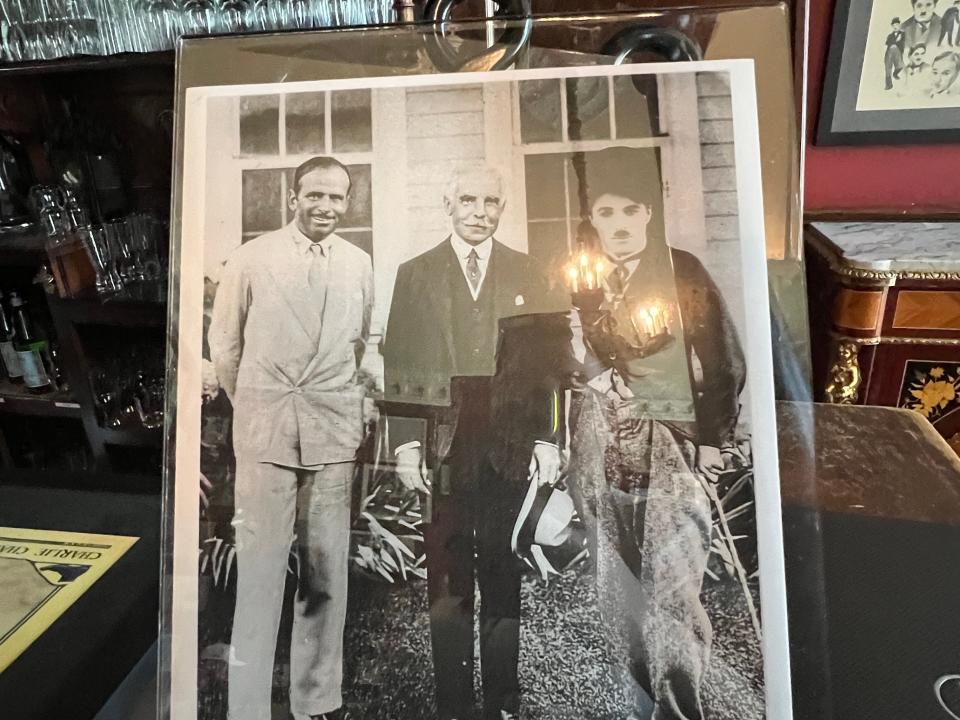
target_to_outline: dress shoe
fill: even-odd
[[[318,715],[311,716],[311,720],[352,720],[352,716],[350,714],[345,708],[342,707],[332,711]]]

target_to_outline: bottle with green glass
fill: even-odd
[[[23,373],[17,353],[14,346],[14,341],[16,335],[13,324],[3,305],[3,295],[0,291],[0,365],[3,369],[5,379],[14,384],[21,384],[23,380]]]
[[[23,374],[23,381],[29,393],[42,394],[52,392],[55,388],[49,369],[49,342],[38,333],[27,309],[26,303],[15,291],[11,296],[10,302],[15,333],[14,346]]]

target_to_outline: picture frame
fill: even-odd
[[[960,135],[960,24],[955,20],[959,7],[949,0],[871,0],[842,0],[836,5],[815,143],[826,146],[934,144],[956,142]],[[945,21],[941,14],[948,11],[951,17]],[[917,16],[927,19],[918,23]]]
[[[492,72],[385,72],[370,61],[371,47],[390,57],[419,39],[417,28],[295,38],[244,40],[258,73],[269,56],[275,64],[266,76],[220,72],[215,79],[189,50],[229,49],[239,41],[190,41],[181,52],[173,238],[174,296],[169,342],[176,411],[166,429],[174,459],[164,470],[167,501],[161,718],[209,720],[250,705],[238,690],[297,717],[329,713],[337,700],[355,717],[463,717],[433,704],[477,701],[462,681],[468,661],[445,662],[443,654],[467,635],[442,629],[443,609],[472,621],[473,591],[443,576],[475,562],[468,536],[494,524],[514,555],[499,566],[515,565],[535,489],[530,447],[570,447],[572,462],[589,463],[588,454],[570,444],[592,436],[571,412],[573,388],[537,395],[554,370],[514,378],[515,399],[497,383],[501,367],[527,370],[550,338],[500,344],[510,320],[539,315],[575,332],[568,264],[603,178],[630,177],[629,201],[618,213],[650,223],[658,265],[644,271],[642,304],[651,328],[633,327],[649,358],[667,348],[690,353],[680,334],[703,325],[685,320],[678,288],[706,290],[717,313],[716,353],[704,361],[728,366],[731,402],[715,412],[734,424],[713,438],[731,466],[713,488],[698,474],[658,470],[658,501],[689,497],[709,539],[709,561],[689,575],[710,578],[705,611],[694,608],[684,629],[712,613],[717,653],[701,700],[717,718],[786,720],[792,716],[773,392],[755,75],[751,60],[613,66],[584,54],[554,59],[544,67]],[[330,702],[296,706],[290,601],[279,610],[281,656],[275,660],[270,637],[258,653],[242,648],[233,630],[271,628],[271,623],[235,621],[241,604],[254,606],[238,585],[245,573],[254,595],[267,588],[277,608],[303,576],[304,558],[279,547],[273,583],[251,581],[250,538],[229,543],[230,536],[270,501],[246,496],[250,448],[263,437],[281,437],[278,412],[261,404],[246,415],[254,431],[234,420],[231,447],[212,455],[200,436],[204,414],[235,412],[244,402],[221,369],[224,331],[240,314],[219,302],[265,300],[262,288],[240,287],[251,275],[234,261],[285,227],[300,233],[301,177],[335,171],[353,204],[339,215],[333,258],[369,256],[366,272],[359,265],[329,281],[332,295],[369,309],[346,318],[363,331],[362,363],[353,340],[336,361],[359,363],[349,391],[291,391],[293,402],[335,405],[347,423],[359,421],[361,402],[354,381],[388,418],[428,419],[412,432],[392,424],[385,451],[363,460],[362,453],[321,458],[290,460],[254,461],[314,474],[317,467],[357,462],[353,492],[366,499],[374,482],[421,467],[430,496],[410,515],[395,482],[373,518],[403,542],[413,558],[371,523],[349,528],[364,550],[350,548],[342,682],[331,674]],[[524,636],[519,651],[522,717],[612,717],[651,710],[655,702],[624,662],[608,660],[604,625],[619,579],[599,580],[584,561],[549,582],[541,564],[522,578]],[[430,262],[472,231],[457,227],[453,206],[478,200],[496,209],[495,242],[472,303],[490,286],[500,334],[482,350],[471,336],[445,342],[480,306],[470,305],[471,260],[448,263],[442,280],[421,280]],[[492,436],[513,438],[546,411],[550,419],[524,447],[499,447],[497,461],[520,467],[521,497],[508,497],[494,482],[463,500],[472,443],[493,445]],[[642,410],[694,424],[689,356],[677,357],[664,388]],[[209,530],[231,553],[219,577],[210,577],[195,550]],[[424,348],[438,358],[456,350],[481,358],[480,370],[456,372],[417,361]],[[663,132],[650,132],[648,113],[624,111],[647,106],[634,78],[655,80]],[[219,471],[223,495],[205,510],[195,499],[196,472]],[[309,312],[307,302],[274,309],[258,326],[265,333]],[[557,497],[584,491],[583,479],[604,474],[586,464],[557,483]],[[676,467],[693,467],[693,441],[660,433],[657,447],[686,454]],[[316,285],[296,271],[271,284],[269,293]],[[506,433],[485,418],[477,392],[493,399]],[[202,376],[213,370],[219,397],[204,404]],[[338,59],[321,68],[302,57],[321,50]],[[420,444],[419,466],[400,455],[407,443]],[[496,713],[516,718],[516,698],[504,698]],[[499,363],[507,346],[525,358],[523,364]],[[674,281],[673,248],[679,251],[686,279]],[[607,226],[597,230],[597,243],[623,237]],[[330,502],[344,503],[340,485],[323,490]],[[589,535],[583,533],[572,557],[584,560]],[[566,594],[576,598],[576,606],[549,611]],[[575,625],[579,612],[588,620],[589,643]],[[466,181],[491,183],[473,194],[463,192]],[[287,349],[290,333],[262,347]],[[455,503],[472,502],[467,524]],[[299,438],[311,444],[328,423]],[[305,169],[321,152],[325,169]],[[239,676],[253,669],[260,680],[249,684]],[[551,647],[557,636],[576,651]],[[344,61],[363,48],[363,62]],[[545,112],[558,97],[562,112]],[[481,586],[481,601],[497,594]]]

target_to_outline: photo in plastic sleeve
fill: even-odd
[[[174,544],[171,717],[209,720],[257,718],[789,718],[789,699],[764,679],[789,677],[756,111],[752,62],[600,67],[188,89],[184,109]]]

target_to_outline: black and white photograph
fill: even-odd
[[[174,345],[177,370],[171,594],[171,719],[176,720],[587,720],[755,720],[791,717],[778,476],[756,104],[751,60],[529,70],[189,88],[179,116],[184,136],[177,185],[182,211],[173,228],[179,279]]]
[[[951,141],[960,122],[960,0],[845,0],[836,4],[818,133],[819,144],[898,144]]]

